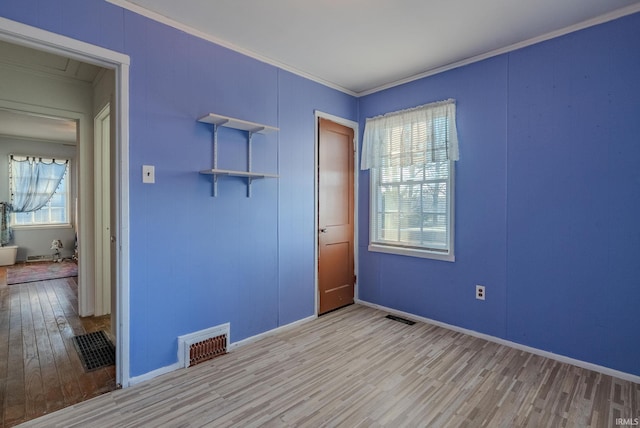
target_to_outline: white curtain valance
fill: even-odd
[[[367,118],[365,126],[361,163],[361,170],[373,168],[417,166],[424,165],[428,163],[459,159],[458,144],[456,125],[455,99],[428,104],[413,108],[390,113],[372,118]]]

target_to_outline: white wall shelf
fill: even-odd
[[[253,179],[272,178],[278,178],[279,176],[275,174],[260,173],[244,171],[227,170],[219,169],[211,169],[209,170],[204,170],[200,171],[200,174],[207,175],[222,175],[238,177],[248,177]]]
[[[262,173],[252,171],[252,139],[254,134],[265,134],[278,131],[278,128],[257,123],[242,120],[220,115],[210,113],[198,119],[199,122],[213,124],[213,169],[201,170],[200,174],[212,176],[212,195],[217,197],[217,185],[219,176],[223,176],[242,177],[247,179],[247,197],[251,197],[251,187],[252,181],[256,179],[273,178],[278,178],[278,174]],[[217,169],[218,128],[221,126],[248,132],[247,145],[248,143],[247,156],[247,171]]]
[[[266,134],[272,132],[278,132],[278,128],[256,123],[233,118],[216,114],[210,113],[198,119],[199,122],[213,124],[213,125],[222,126],[253,133]]]

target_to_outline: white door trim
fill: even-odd
[[[354,133],[354,234],[354,273],[357,279],[354,288],[354,299],[358,299],[358,283],[359,279],[358,258],[358,203],[359,151],[359,126],[357,122],[316,110],[314,111],[315,121],[314,167],[314,266],[315,300],[314,304],[315,312],[315,316],[318,316],[319,302],[318,260],[319,255],[318,246],[318,232],[319,228],[318,209],[319,192],[318,183],[319,162],[318,161],[319,137],[319,119],[326,119],[349,128],[353,129]]]
[[[116,382],[124,387],[129,386],[130,363],[129,354],[129,185],[128,173],[129,169],[128,145],[129,127],[129,56],[57,34],[0,17],[0,40],[68,57],[80,61],[115,70],[116,78],[116,113],[117,117],[116,146],[117,175],[116,180],[116,199],[118,250],[117,271],[118,281],[116,302],[118,323],[116,327]]]

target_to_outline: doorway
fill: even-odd
[[[355,127],[351,122],[325,115],[317,117],[317,252],[317,310],[320,315],[354,303],[356,282],[356,217],[355,188],[357,144],[355,138]]]
[[[113,73],[111,108],[110,116],[115,126],[110,126],[112,146],[111,183],[111,192],[114,197],[111,202],[111,236],[117,237],[115,245],[110,247],[113,256],[111,265],[112,281],[117,285],[111,296],[103,293],[103,300],[112,300],[111,311],[119,316],[113,332],[116,337],[116,354],[115,383],[120,386],[129,386],[129,362],[128,297],[129,293],[128,202],[128,56],[9,20],[0,17],[0,41],[11,44],[40,51],[47,55],[61,57],[73,61],[103,68]],[[94,284],[94,268],[85,269],[86,265],[95,265],[94,256],[97,243],[94,231],[93,194],[95,187],[86,185],[80,191],[78,207],[78,215],[80,219],[79,238],[79,256],[80,262],[77,306],[81,315],[88,315],[93,313],[95,301],[95,291],[82,292],[82,284]],[[81,183],[93,183],[93,155],[87,150],[81,151],[78,160],[80,166],[79,179]],[[91,112],[78,119],[81,133],[88,129],[89,136],[83,140],[91,143],[92,139]],[[3,93],[10,101],[11,96]]]

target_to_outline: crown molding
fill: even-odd
[[[357,97],[358,93],[304,71],[262,55],[255,52],[238,46],[225,40],[218,38],[168,17],[140,6],[132,3],[127,0],[105,0],[109,3],[113,4],[140,15],[184,32],[191,35],[208,41],[272,66],[276,67],[325,86],[355,97]]]
[[[428,70],[424,72],[359,92],[354,91],[309,73],[267,57],[229,42],[213,36],[158,13],[125,0],[106,0],[107,2],[197,37],[211,42],[262,62],[292,73],[325,86],[355,97],[362,97],[424,78],[510,52],[574,32],[614,20],[629,15],[640,12],[640,4],[631,5],[570,26],[501,48]]]
[[[614,20],[629,15],[640,12],[640,4],[636,4],[628,6],[588,20],[523,41],[482,54],[471,57],[449,64],[440,67],[434,68],[418,74],[367,90],[357,93],[358,98],[418,80],[490,58],[514,51],[584,29]]]

